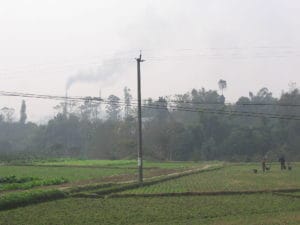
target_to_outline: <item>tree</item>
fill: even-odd
[[[90,121],[92,119],[93,105],[92,100],[91,102],[91,97],[86,97],[84,103],[78,107],[80,112],[80,116],[82,120]]]
[[[218,82],[219,89],[221,90],[222,94],[223,97],[223,92],[227,87],[227,82],[224,80],[220,79]]]
[[[258,91],[256,95],[251,94],[251,101],[255,103],[271,103],[275,102],[275,100],[272,96],[272,93],[267,89],[269,88],[264,87],[262,88]]]
[[[3,116],[6,122],[12,122],[13,118],[13,115],[15,111],[13,108],[3,107],[1,110],[3,114]]]
[[[108,119],[111,120],[116,121],[120,119],[121,106],[120,105],[120,98],[114,95],[110,95],[108,98],[108,102],[106,106],[106,112],[108,116]]]
[[[170,115],[168,108],[168,102],[166,98],[164,97],[159,97],[158,100],[153,103],[153,107],[155,108],[155,116],[158,120],[163,121],[168,120]]]
[[[82,131],[83,127],[83,122],[80,122],[79,118],[71,114],[68,118],[62,114],[57,114],[55,118],[49,121],[45,130],[44,137],[44,148],[49,151],[50,156],[69,156],[78,157],[80,153],[78,149],[83,149],[84,143],[84,138],[83,136],[88,134],[88,130],[86,129]]]
[[[261,160],[263,156],[277,160],[277,155],[284,154],[287,160],[300,160],[299,148],[300,144],[300,122],[296,120],[300,114],[300,107],[294,107],[300,104],[300,90],[296,89],[283,92],[279,99],[272,97],[272,93],[265,87],[256,92],[250,93],[248,97],[240,97],[236,103],[230,104],[224,104],[217,90],[207,90],[200,88],[172,97],[161,97],[155,100],[150,99],[143,101],[143,121],[142,126],[144,138],[145,158],[163,160],[217,160],[256,161]],[[37,125],[26,121],[26,105],[23,101],[20,112],[20,120],[13,121],[13,109],[5,107],[0,110],[0,160],[19,157],[57,157],[61,156],[108,159],[131,159],[136,157],[137,135],[136,119],[129,107],[127,111],[128,117],[121,117],[122,104],[117,96],[112,95],[105,101],[107,115],[107,119],[97,119],[97,99],[86,97],[84,102],[77,105],[75,99],[73,108],[68,101],[68,116],[64,115],[64,102],[55,108],[60,112],[46,124]],[[129,88],[124,88],[125,103],[130,107],[131,97]],[[273,113],[280,116],[271,116]],[[283,120],[284,116],[287,120]]]
[[[289,88],[289,93],[291,93],[297,89],[297,83],[295,82],[291,82],[288,84]]]
[[[57,105],[52,108],[56,111],[57,116],[59,114],[61,114],[65,116],[66,116],[66,110],[65,112],[66,106],[65,100],[64,102],[61,102]]]
[[[124,90],[125,108],[124,106],[125,119],[126,118],[131,114],[131,104],[132,96],[130,92],[131,90],[129,88],[125,87]]]
[[[20,111],[20,122],[21,124],[25,124],[27,118],[26,109],[26,105],[25,100],[22,100],[22,103]]]

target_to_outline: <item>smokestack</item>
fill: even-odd
[[[65,99],[63,111],[63,115],[66,117],[67,117],[68,111],[68,89],[66,89],[65,95]]]
[[[102,109],[101,98],[102,100],[101,95],[101,89],[99,89],[99,100],[100,98],[99,105],[99,119],[101,119]]]

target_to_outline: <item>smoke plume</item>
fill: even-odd
[[[68,91],[74,84],[83,82],[85,83],[102,82],[103,85],[107,85],[115,82],[121,75],[121,71],[123,71],[126,63],[122,59],[118,58],[111,58],[111,59],[103,61],[102,65],[95,69],[92,69],[81,71],[74,75],[69,77],[66,83],[66,91]]]

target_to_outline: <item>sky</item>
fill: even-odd
[[[183,94],[194,88],[218,89],[217,80],[222,79],[227,81],[228,88],[224,93],[227,102],[234,102],[241,96],[248,96],[249,91],[256,92],[263,87],[267,87],[277,98],[285,89],[287,92],[289,82],[300,83],[300,13],[300,0],[166,0],[162,1],[154,0],[84,0],[0,0],[0,91],[6,91],[56,95],[65,95],[67,88],[69,96],[98,96],[101,88],[102,97],[108,97],[111,93],[122,97],[125,85],[130,88],[134,97],[136,96],[136,58],[141,50],[145,61],[142,65],[142,98]],[[39,122],[54,116],[53,106],[59,103],[47,100],[25,99],[27,103],[27,112],[29,120]],[[22,98],[0,97],[0,107],[15,107],[17,120]]]

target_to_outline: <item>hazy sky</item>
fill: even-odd
[[[142,66],[143,98],[186,92],[194,88],[218,89],[217,83],[220,78],[227,80],[228,88],[225,93],[228,101],[235,101],[241,95],[247,96],[249,91],[256,91],[266,86],[278,97],[282,90],[288,90],[288,83],[292,81],[300,83],[300,0],[294,0],[141,0],[80,0],[12,0],[8,1],[0,0],[0,90],[45,94],[64,95],[67,83],[70,85],[69,95],[84,96],[98,96],[100,87],[104,98],[113,93],[121,96],[124,85],[130,87],[134,96],[136,91],[136,64],[134,59],[142,48],[145,61]],[[56,101],[27,100],[29,119],[38,120],[54,113],[51,109]],[[15,107],[17,116],[21,102],[20,98],[12,98],[0,97],[0,108],[6,106]],[[84,79],[90,82],[75,82]]]

